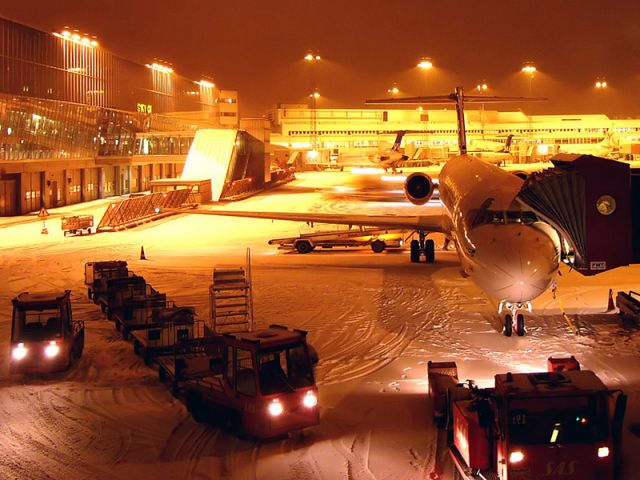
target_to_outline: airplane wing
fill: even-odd
[[[448,233],[448,217],[442,214],[428,215],[382,215],[348,214],[306,213],[238,211],[216,210],[182,209],[163,209],[163,212],[241,217],[316,223],[367,226],[412,230],[419,230],[436,233]]]

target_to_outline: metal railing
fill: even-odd
[[[115,231],[121,229],[133,227],[145,222],[158,219],[174,214],[163,210],[173,208],[180,208],[191,204],[190,198],[192,194],[191,189],[182,189],[163,192],[159,192],[140,196],[132,197],[116,202],[111,203],[105,212],[98,226],[98,231]]]

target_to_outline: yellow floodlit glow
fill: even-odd
[[[199,85],[202,87],[208,88],[212,88],[215,87],[215,84],[206,80],[201,80],[195,83]]]
[[[351,173],[361,175],[369,175],[382,174],[386,173],[385,170],[377,168],[370,167],[366,167],[364,168],[353,168],[351,169]]]
[[[427,57],[422,57],[417,65],[420,69],[427,70],[433,68],[433,63],[431,59]]]
[[[524,73],[526,73],[530,75],[533,75],[537,70],[536,66],[531,62],[526,62],[523,66],[521,70]]]
[[[154,63],[145,65],[146,67],[159,72],[170,74],[168,73],[173,73],[174,70],[170,67],[154,62]]]
[[[595,84],[595,87],[599,89],[602,89],[607,88],[608,85],[606,80],[602,79],[598,79]]]
[[[546,155],[549,153],[549,149],[548,145],[544,144],[539,144],[537,147],[537,153],[540,155]]]
[[[478,92],[487,91],[488,89],[488,85],[486,82],[482,82],[478,84],[477,84],[476,88]]]
[[[387,93],[389,93],[393,95],[397,95],[400,92],[398,87],[396,86],[390,87],[392,88],[387,89]]]
[[[317,61],[321,60],[321,59],[320,55],[309,52],[304,58],[305,60],[310,62]]]
[[[320,93],[316,91],[309,95],[309,96],[314,98],[316,99],[320,98]]]
[[[85,38],[76,32],[72,33],[68,30],[64,30],[61,32],[53,32],[53,35],[64,40],[70,41],[78,44],[83,46],[92,48],[99,46],[97,41],[85,36]]]

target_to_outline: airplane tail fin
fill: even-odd
[[[398,131],[393,145],[391,149],[393,151],[399,151],[400,146],[403,138],[407,132],[406,130],[404,131]]]
[[[513,137],[515,135],[511,134],[507,137],[503,151],[505,153],[510,153]]]

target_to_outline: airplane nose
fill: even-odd
[[[511,303],[523,303],[537,297],[547,289],[559,265],[559,258],[555,243],[546,233],[530,225],[516,224],[503,224],[499,225],[482,225],[472,231],[470,237],[476,248],[474,259],[476,263],[472,275],[473,279],[488,293],[500,300],[505,300]]]

